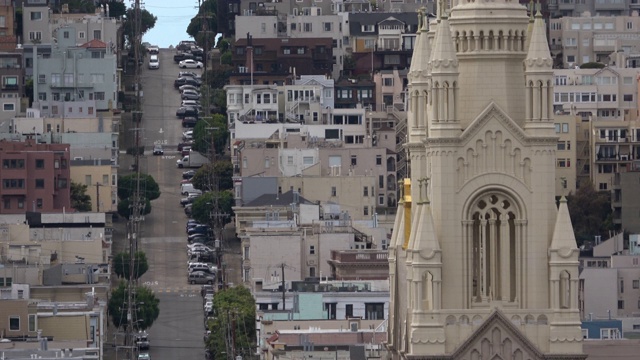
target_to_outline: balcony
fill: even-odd
[[[368,264],[375,263],[381,263],[385,264],[388,263],[388,252],[383,250],[331,250],[331,257],[332,261],[342,263],[344,264],[349,263],[353,264],[364,263]]]

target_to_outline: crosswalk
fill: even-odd
[[[167,287],[165,288],[153,288],[152,290],[156,293],[176,293],[183,294],[191,296],[191,295],[195,295],[199,296],[200,294],[200,288],[198,287]]]

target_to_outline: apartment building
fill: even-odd
[[[236,34],[235,40],[239,40],[248,33],[255,39],[262,38],[284,38],[288,39],[297,38],[303,39],[308,38],[327,37],[332,39],[332,60],[333,64],[330,74],[335,80],[341,76],[345,53],[343,44],[349,40],[348,33],[347,16],[335,14],[322,14],[321,8],[314,6],[307,8],[301,14],[291,14],[281,13],[270,8],[271,3],[267,6],[253,10],[246,10],[243,15],[236,17],[236,26],[243,31]],[[254,54],[256,57],[261,54]]]
[[[23,142],[0,141],[0,159],[2,163],[2,170],[0,177],[2,184],[0,195],[2,202],[0,209],[0,214],[20,214],[28,211],[41,212],[63,211],[64,208],[70,209],[70,171],[69,167],[70,155],[68,144],[37,144],[33,138]]]
[[[578,117],[570,115],[556,115],[554,118],[556,135],[559,137],[556,152],[556,169],[555,174],[556,178],[555,185],[556,190],[555,192],[556,196],[566,196],[575,192],[578,186],[577,177],[577,171],[582,163],[577,161],[578,143],[576,137],[578,130],[577,126],[582,122]]]
[[[631,164],[631,168],[626,172],[622,172],[614,174],[611,203],[613,210],[613,222],[617,231],[624,231],[632,234],[636,234],[640,233],[640,197],[640,163],[636,160]]]
[[[636,0],[548,0],[547,5],[551,18],[568,17],[577,17],[586,12],[598,15],[611,17],[629,15],[634,11],[640,10],[640,3]]]
[[[33,63],[38,54],[45,58],[50,57],[57,43],[59,29],[63,27],[73,27],[75,36],[67,39],[76,47],[95,39],[105,43],[110,50],[116,49],[119,42],[118,31],[122,21],[110,17],[98,8],[95,14],[71,14],[67,12],[53,13],[49,8],[46,1],[38,0],[24,0],[22,9],[23,17],[22,46],[24,50],[24,63],[25,75],[30,79],[34,73]]]
[[[418,24],[418,18],[414,12],[408,13],[349,13],[349,30],[350,38],[345,50],[351,54],[352,62],[350,70],[352,76],[371,74],[378,70],[404,69],[409,67],[414,46]]]
[[[232,63],[234,70],[230,76],[229,83],[233,85],[248,85],[255,84],[266,85],[277,84],[281,85],[291,83],[291,79],[295,78],[296,74],[313,75],[330,75],[333,70],[333,40],[327,33],[327,37],[293,38],[244,38],[236,40],[232,47]]]
[[[18,43],[15,31],[15,12],[14,1],[10,0],[0,0],[0,52],[15,52]]]
[[[623,67],[628,66],[623,64],[615,64],[616,60],[612,54],[620,51],[628,55],[640,53],[640,17],[637,12],[640,7],[640,1],[637,8],[630,13],[610,14],[598,12],[588,12],[570,17],[553,18],[549,20],[549,42],[551,51],[556,60],[555,67],[572,68],[588,62],[596,62]],[[606,1],[596,0],[596,4],[618,4],[623,5],[625,1]],[[640,62],[632,60],[630,67],[640,66]],[[628,5],[625,9],[629,9]]]
[[[46,58],[38,58],[35,63],[34,76],[38,80],[34,82],[34,96],[38,98],[33,107],[39,109],[44,116],[68,118],[87,117],[95,116],[98,111],[106,111],[117,107],[117,85],[116,56],[109,45],[97,39],[91,40],[80,45],[76,45],[77,37],[77,30],[70,26],[63,26],[57,30],[56,38],[56,45],[52,48],[50,56]]]
[[[4,132],[9,130],[6,125],[6,121],[14,117],[23,112],[22,100],[22,96],[24,88],[24,75],[22,65],[22,58],[23,56],[21,52],[0,52],[0,76],[1,80],[0,95],[0,101],[2,104],[2,110],[0,113],[0,131]],[[0,23],[1,19],[2,15],[0,15]],[[2,36],[0,36],[1,41]]]

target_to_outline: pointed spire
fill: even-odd
[[[416,80],[419,78],[426,79],[428,69],[430,54],[430,49],[427,36],[428,28],[428,15],[425,7],[421,7],[418,11],[419,25],[415,42],[415,45],[411,61],[409,72],[409,78],[415,78]]]
[[[551,244],[551,249],[561,249],[565,248],[570,249],[576,249],[577,245],[567,204],[567,199],[563,196],[560,200],[554,231]]]
[[[530,0],[529,5],[528,3],[527,8],[529,12],[529,21],[527,29],[525,49],[529,49],[530,44],[533,30],[534,22],[534,12],[535,14],[534,7],[534,1]]]
[[[440,73],[458,73],[458,61],[454,44],[452,38],[451,31],[447,15],[443,10],[440,15],[439,23],[437,27],[431,57],[431,74]]]
[[[552,68],[552,60],[547,40],[545,24],[540,11],[540,4],[536,3],[536,13],[528,49],[527,57],[525,61],[527,67]]]

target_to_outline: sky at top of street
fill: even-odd
[[[198,0],[182,0],[178,1],[168,0],[144,0],[144,8],[157,17],[156,25],[143,36],[143,42],[148,42],[153,45],[156,45],[162,48],[167,48],[171,45],[175,47],[181,40],[186,40],[193,39],[185,32],[191,20],[198,12]]]

